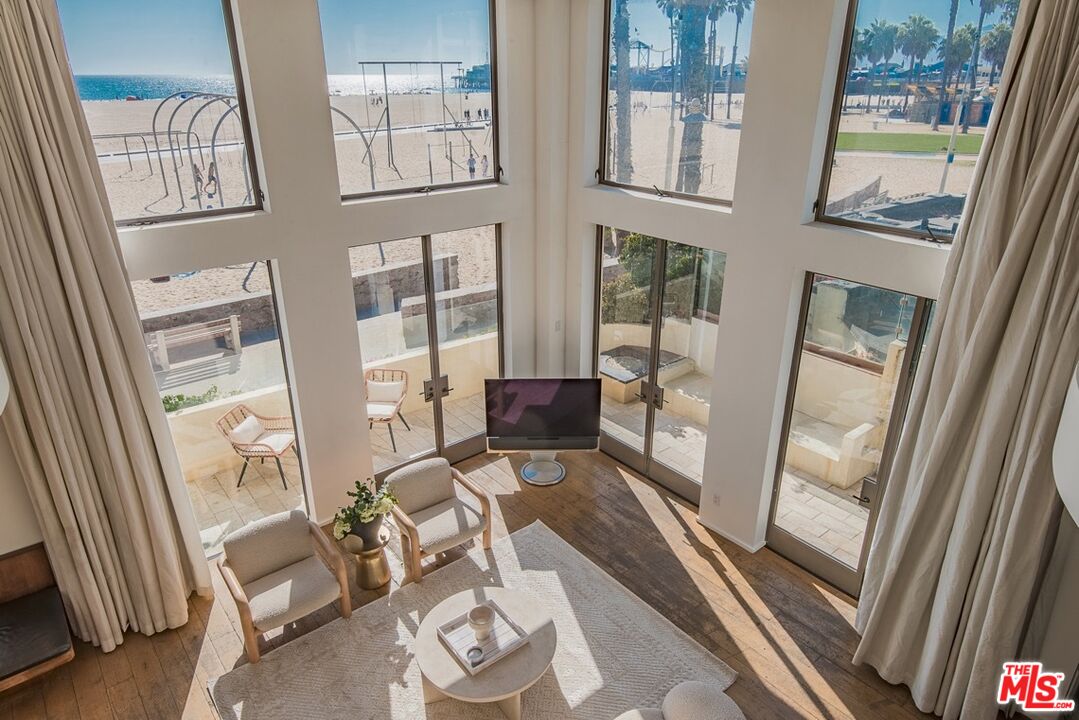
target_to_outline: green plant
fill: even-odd
[[[196,406],[220,398],[220,393],[219,389],[216,385],[212,385],[204,393],[193,395],[178,394],[161,396],[162,403],[166,412],[172,412],[183,409]]]
[[[372,491],[370,485],[362,481],[355,481],[355,491],[348,491],[347,495],[355,500],[351,505],[340,508],[334,517],[333,533],[335,538],[339,540],[345,537],[356,524],[369,522],[387,513],[398,504],[398,500],[386,483],[376,491]]]

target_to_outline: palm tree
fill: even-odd
[[[951,0],[949,20],[944,41],[942,43],[939,53],[943,60],[940,91],[940,103],[943,104],[947,83],[951,70],[949,59],[952,55],[950,49],[953,42],[959,4],[959,0]],[[936,131],[939,127],[940,111],[939,106],[937,112],[933,115],[932,130]]]
[[[684,120],[679,160],[678,173],[675,190],[693,194],[698,192],[701,178],[703,122],[700,121],[709,86],[706,49],[706,34],[709,10],[709,0],[681,0],[678,16],[679,57],[683,88],[682,105]],[[688,109],[695,102],[703,106],[694,111]]]
[[[1002,70],[1009,49],[1012,36],[1012,27],[1002,22],[996,25],[982,36],[982,55],[991,65],[989,81],[990,86],[994,83],[998,71]]]
[[[711,0],[708,12],[708,20],[710,24],[709,35],[709,62],[709,90],[708,94],[709,100],[709,117],[714,119],[715,75],[715,69],[717,45],[717,29],[718,21],[727,10],[727,0]]]
[[[867,57],[868,51],[868,45],[866,38],[865,31],[861,29],[855,29],[851,42],[848,66],[847,77],[844,83],[843,104],[843,112],[847,111],[849,102],[848,101],[850,86],[850,75],[856,68],[859,62]]]
[[[615,158],[615,177],[618,182],[629,183],[632,177],[631,127],[632,93],[630,69],[628,0],[615,0],[612,32],[615,58],[615,93],[616,97],[615,114],[616,137]]]
[[[949,38],[944,39],[938,48],[938,53],[943,58],[945,67],[951,68],[948,74],[942,77],[942,95],[952,83],[953,77],[957,86],[962,81],[963,67],[964,63],[970,58],[973,51],[973,41],[975,30],[973,23],[968,23],[960,27],[956,28],[951,39],[950,44],[946,44]]]
[[[875,19],[865,31],[868,50],[867,57],[871,66],[871,76],[878,64],[883,62],[885,75],[887,75],[888,63],[895,53],[899,26],[885,20]],[[880,108],[884,89],[883,85],[878,93],[878,111]],[[867,101],[867,113],[871,103]],[[871,84],[869,98],[871,102]]]
[[[907,87],[904,98],[904,112],[907,108],[909,97],[909,87],[913,80],[916,64],[921,75],[921,67],[929,53],[936,47],[940,39],[940,34],[939,30],[933,21],[923,15],[916,14],[910,16],[900,27],[897,37],[897,41],[901,52],[910,59],[907,82]]]
[[[1020,0],[1003,0],[1002,5],[1002,14],[1001,23],[1013,28],[1017,19],[1020,4]]]
[[[976,87],[982,32],[986,17],[996,11],[996,10],[1002,0],[979,0],[979,18],[975,30],[971,63],[969,73],[969,91],[967,101],[968,103],[973,97]],[[970,113],[966,114],[963,125],[964,134],[969,130],[970,122]]]
[[[726,118],[730,120],[731,112],[732,90],[738,50],[738,40],[740,27],[743,21],[745,13],[751,9],[753,0],[727,0],[727,9],[735,14],[736,21],[733,41],[732,46],[730,70],[731,75],[728,79],[727,88],[727,101]]]

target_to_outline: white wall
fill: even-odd
[[[16,465],[15,459],[6,432],[0,427],[0,555],[40,542],[42,537],[21,473]]]

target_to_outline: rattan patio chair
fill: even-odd
[[[245,460],[237,484],[237,488],[242,484],[244,475],[251,459],[257,458],[262,462],[271,457],[275,460],[284,488],[288,488],[287,482],[280,460],[290,449],[297,453],[295,442],[296,438],[292,418],[287,416],[277,417],[259,415],[243,404],[238,404],[216,421],[216,426],[230,443],[237,454]]]
[[[403,370],[388,368],[376,368],[365,371],[366,409],[369,421],[369,429],[373,429],[374,423],[386,423],[393,451],[397,452],[392,426],[392,420],[399,418],[408,431],[412,430],[401,412],[401,407],[408,392],[408,372]]]

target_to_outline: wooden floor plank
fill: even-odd
[[[567,479],[558,486],[542,488],[524,484],[517,475],[525,458],[515,455],[480,455],[457,466],[488,492],[492,502],[494,535],[498,539],[539,520],[740,673],[729,692],[750,718],[777,718],[915,720],[929,717],[916,711],[906,688],[887,685],[871,669],[850,663],[857,636],[853,626],[855,601],[765,548],[752,554],[712,533],[696,522],[696,509],[601,453],[566,453]],[[71,665],[28,686],[0,695],[0,720],[31,718],[101,720],[116,718],[173,718],[212,720],[217,717],[205,689],[207,681],[246,661],[235,605],[213,567],[215,599],[192,597],[187,625],[149,638],[131,634],[119,649],[107,654],[81,642]],[[328,606],[284,629],[269,633],[261,648],[267,652],[340,617],[336,606]],[[352,605],[357,608],[399,586],[405,580],[396,536],[389,547],[393,579],[388,589],[360,591],[350,570]],[[461,556],[463,551],[453,551],[425,565],[425,574]]]

